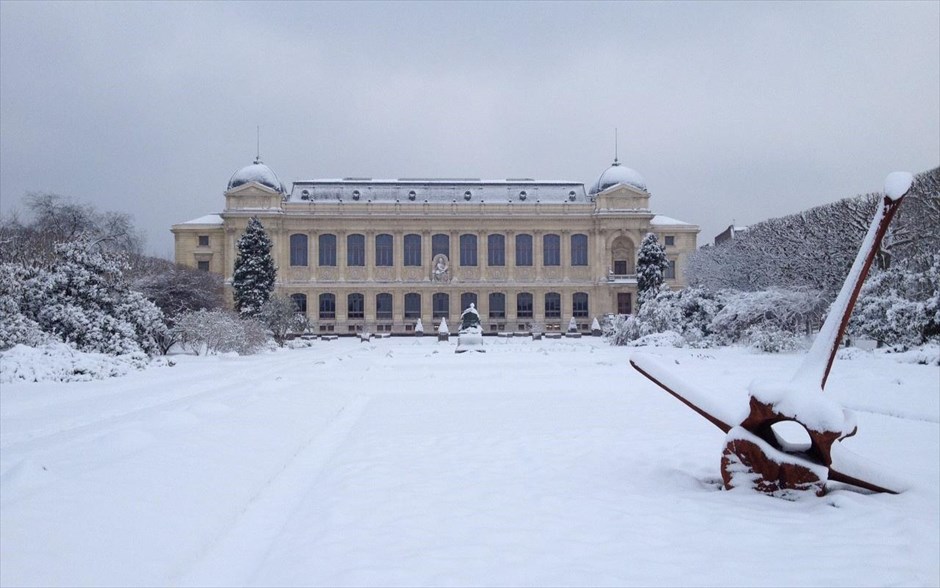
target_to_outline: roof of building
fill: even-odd
[[[219,225],[223,224],[223,220],[220,214],[210,214],[187,221],[180,224],[191,224],[214,225]]]
[[[473,178],[404,178],[394,179],[344,178],[340,179],[322,179],[294,182],[289,197],[289,201],[339,201],[423,203],[478,202],[502,203],[511,202],[522,204],[556,202],[591,202],[582,183],[566,181],[538,181],[528,178],[511,178],[503,180],[485,180]]]
[[[615,185],[620,184],[628,185],[643,191],[647,190],[645,179],[634,169],[621,165],[615,157],[614,163],[602,173],[589,192],[595,194]]]
[[[251,182],[255,182],[283,194],[287,191],[274,172],[257,157],[252,164],[242,168],[234,173],[229,180],[227,188],[229,190]]]
[[[686,225],[693,226],[689,223],[666,216],[662,215],[655,215],[650,222],[651,225]]]

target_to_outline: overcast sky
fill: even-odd
[[[591,184],[612,161],[614,127],[619,128],[621,161],[646,177],[654,211],[701,225],[700,245],[732,223],[747,224],[879,188],[887,172],[900,169],[918,172],[940,165],[940,2],[697,3],[316,3],[0,2],[0,200],[4,214],[20,207],[27,191],[50,191],[131,215],[146,234],[150,253],[172,256],[170,225],[222,209],[224,188],[231,174],[254,158],[259,124],[262,158],[285,182],[329,177],[452,177],[566,179]]]

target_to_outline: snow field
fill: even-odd
[[[858,411],[859,434],[846,442],[852,450],[906,472],[915,486],[902,496],[867,495],[839,487],[823,499],[779,500],[741,490],[720,491],[721,432],[628,367],[630,348],[610,347],[598,339],[558,340],[486,339],[487,353],[454,354],[455,340],[445,343],[428,337],[316,342],[312,347],[244,357],[178,357],[176,367],[158,367],[101,382],[4,384],[0,393],[0,584],[13,585],[937,585],[940,574],[940,368],[895,362],[890,356],[866,353],[835,363],[826,394]],[[649,349],[676,367],[676,374],[716,393],[731,406],[744,405],[748,383],[755,377],[785,379],[801,363],[801,354],[763,355],[736,348],[703,350]]]

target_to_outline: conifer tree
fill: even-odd
[[[272,244],[258,217],[252,217],[249,221],[245,232],[238,241],[238,252],[234,266],[233,279],[234,299],[236,310],[244,317],[257,317],[263,306],[269,299],[274,288],[276,276],[276,270],[271,253]]]
[[[643,240],[638,254],[637,267],[637,278],[638,300],[640,304],[649,298],[654,297],[660,292],[664,278],[664,272],[669,267],[664,247],[658,243],[658,239],[654,233],[648,233]]]

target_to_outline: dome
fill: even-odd
[[[615,159],[614,163],[606,170],[603,172],[594,185],[591,190],[591,194],[595,194],[617,184],[625,184],[646,192],[646,183],[643,177],[635,170],[631,168],[623,166]]]
[[[227,190],[229,190],[250,182],[255,182],[281,193],[287,192],[276,175],[269,167],[262,163],[260,159],[256,159],[253,164],[242,168],[233,174],[229,180]]]

